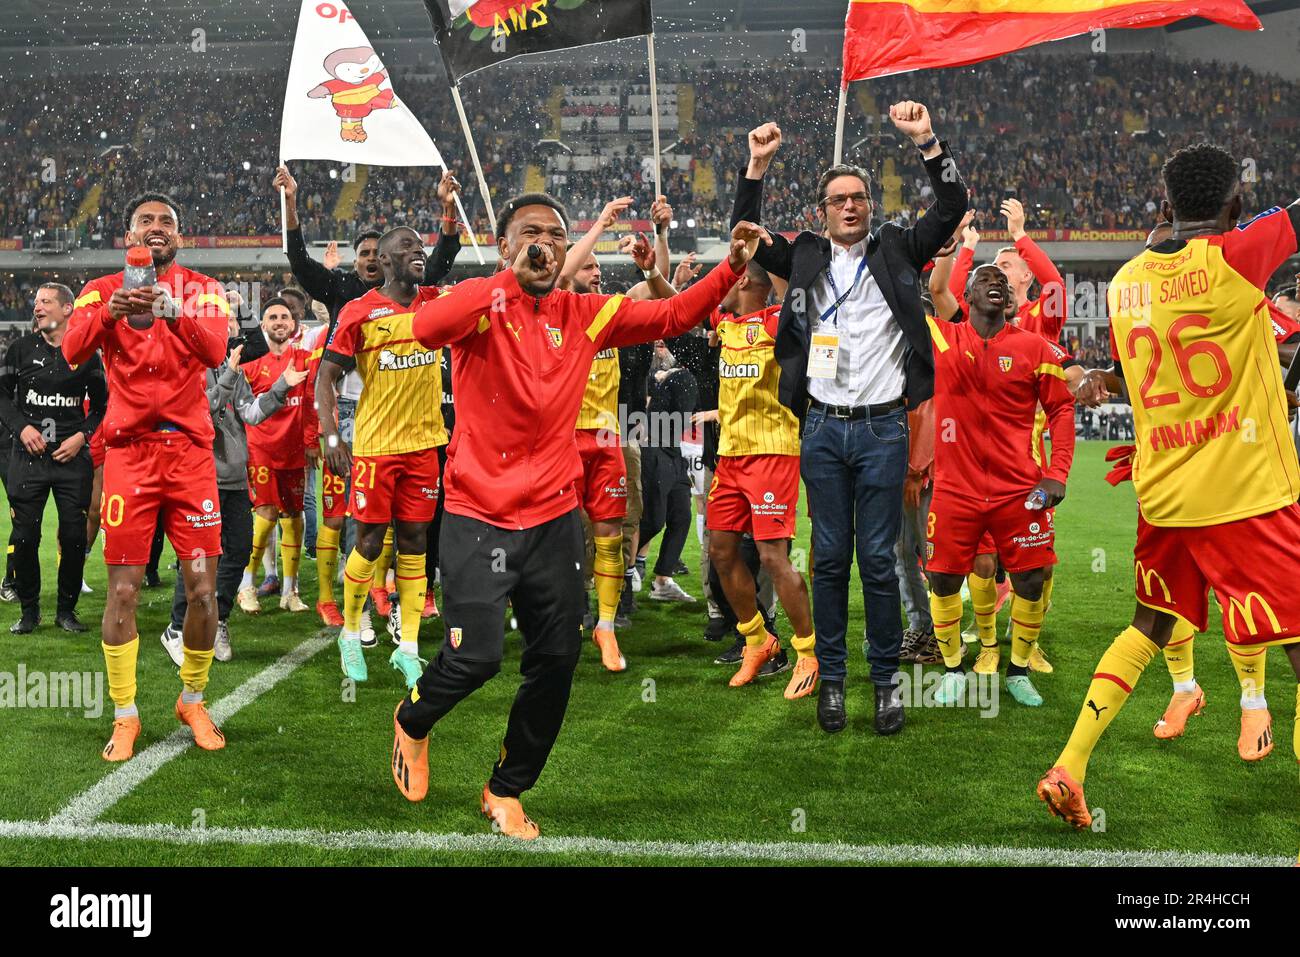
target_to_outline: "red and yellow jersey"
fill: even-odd
[[[616,348],[606,347],[598,352],[593,360],[576,425],[577,430],[607,430],[617,432],[619,428],[618,411],[618,398],[621,376],[618,354]]]
[[[934,422],[935,432],[935,488],[990,502],[1028,493],[1043,477],[1065,482],[1073,459],[1075,439],[1073,399],[1066,386],[1061,362],[1065,352],[1040,336],[1008,323],[986,340],[968,322],[944,323],[929,319],[935,366]],[[1033,437],[1036,414],[1040,405],[1046,415],[1053,444],[1051,461],[1045,468],[1036,460]]]
[[[775,336],[781,306],[776,305],[744,317],[715,314],[715,326],[720,343],[718,414],[721,432],[718,449],[719,456],[800,455],[799,421],[792,411],[781,403],[778,397],[779,367],[774,356]]]
[[[1227,233],[1165,243],[1143,252],[1119,270],[1108,291],[1112,350],[1122,365],[1133,404],[1136,445],[1132,474],[1144,519],[1154,526],[1199,526],[1226,523],[1277,510],[1300,499],[1300,469],[1287,418],[1287,407],[1270,310],[1262,289],[1274,270],[1297,250],[1294,220],[1300,218],[1300,205],[1289,211],[1273,210]]]
[[[438,287],[418,286],[415,301],[405,307],[383,295],[376,287],[341,309],[334,335],[323,356],[350,370],[354,365],[364,385],[356,410],[353,455],[374,457],[418,451],[447,444],[448,438],[441,412],[442,390],[440,349],[427,349],[415,339],[412,329],[414,313],[423,304],[444,294]]]
[[[314,404],[309,401],[308,379],[290,389],[285,405],[259,424],[246,426],[249,454],[258,464],[279,469],[294,469],[306,467],[304,448],[315,441],[318,433],[315,423]],[[310,357],[307,351],[291,346],[278,355],[268,353],[240,367],[255,396],[268,392],[290,365],[298,369],[306,369]]]

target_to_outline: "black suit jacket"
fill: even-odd
[[[924,162],[936,199],[916,224],[906,228],[887,221],[868,235],[867,265],[905,336],[905,396],[908,408],[914,408],[933,395],[934,381],[933,354],[921,299],[923,288],[919,273],[953,234],[968,206],[967,190],[945,142],[939,155]],[[802,420],[808,407],[807,369],[812,323],[810,289],[831,261],[831,242],[823,236],[804,230],[792,242],[772,231],[773,245],[759,245],[755,260],[768,271],[790,283],[780,314],[774,354],[780,367],[779,399]],[[749,179],[742,170],[738,183],[731,225],[743,220],[761,224],[762,180]]]

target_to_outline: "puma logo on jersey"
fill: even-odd
[[[402,355],[398,355],[386,349],[380,351],[378,367],[379,371],[400,371],[438,363],[438,354],[433,351],[423,351]]]

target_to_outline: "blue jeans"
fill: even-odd
[[[308,466],[305,472],[304,495],[304,539],[303,546],[305,551],[314,553],[317,534],[317,499],[316,492],[319,470],[313,466]]]
[[[902,636],[900,588],[895,566],[895,545],[899,537],[909,445],[906,412],[902,409],[872,418],[853,421],[828,416],[813,408],[807,415],[802,442],[801,472],[805,483],[812,522],[813,562],[813,609],[816,638],[815,650],[823,680],[845,680],[847,669],[848,590],[855,542],[866,617],[865,651],[873,685],[890,686],[897,671]]]

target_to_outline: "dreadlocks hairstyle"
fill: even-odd
[[[1238,163],[1232,154],[1220,147],[1209,143],[1201,143],[1175,151],[1163,166],[1162,174],[1168,199],[1178,219],[1185,221],[1200,221],[1214,219],[1232,196],[1239,173]]]

